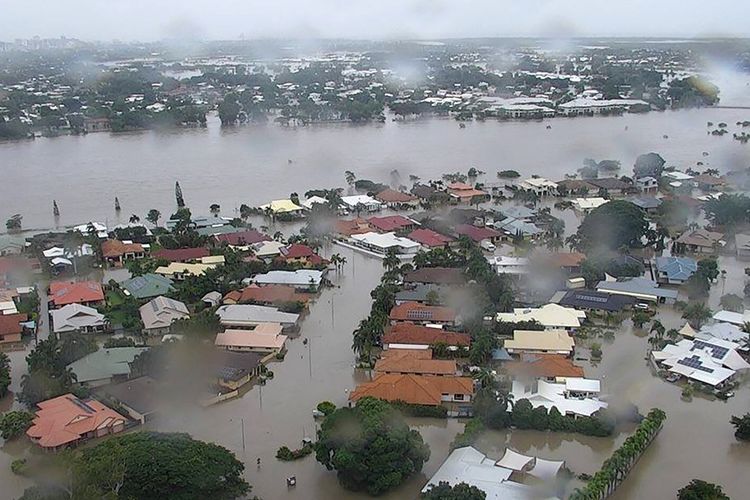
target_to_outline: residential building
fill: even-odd
[[[405,302],[392,308],[389,314],[389,318],[392,324],[398,322],[408,322],[425,325],[428,324],[455,325],[457,321],[457,315],[455,310],[451,308],[442,306],[430,306],[414,302]]]
[[[125,294],[139,300],[144,300],[154,298],[161,295],[165,295],[175,290],[171,279],[164,276],[152,273],[148,273],[143,275],[127,279],[120,283],[121,288]]]
[[[694,176],[693,181],[694,185],[703,191],[707,192],[712,191],[717,191],[723,189],[726,185],[726,179],[723,177],[718,177],[705,174]]]
[[[236,390],[243,386],[259,375],[260,375],[263,364],[263,360],[268,356],[253,352],[241,352],[221,351],[216,357],[215,363],[217,367],[216,374],[216,382],[218,386],[230,390]]]
[[[275,258],[281,254],[281,249],[285,247],[287,244],[276,241],[263,241],[252,246],[253,253],[257,258],[266,262],[271,262]]]
[[[519,257],[496,256],[488,258],[488,261],[498,274],[504,274],[516,276],[526,275],[529,271],[528,266],[529,262],[527,258]]]
[[[538,308],[515,308],[512,313],[497,313],[496,318],[497,321],[518,323],[517,322],[535,321],[542,325],[545,329],[551,330],[560,329],[572,330],[580,327],[582,323],[586,320],[586,312],[566,307],[556,304],[547,304]]]
[[[742,313],[731,311],[724,310],[720,310],[713,315],[713,320],[723,323],[727,323],[736,325],[742,327],[746,322],[750,322],[750,310],[746,310]]]
[[[54,333],[58,335],[66,333],[84,333],[89,334],[102,333],[108,331],[110,327],[109,323],[105,316],[93,308],[74,303],[50,311],[50,314]]]
[[[411,194],[398,191],[388,188],[376,194],[375,197],[378,201],[393,209],[414,208],[419,208],[419,199],[415,196]]]
[[[662,200],[652,196],[642,195],[635,197],[629,198],[628,201],[629,201],[643,210],[647,213],[652,215],[657,213],[659,208],[662,204]]]
[[[697,264],[695,260],[690,258],[676,257],[656,257],[655,261],[655,265],[657,273],[657,282],[661,283],[681,285],[685,283],[697,270]]]
[[[620,98],[612,99],[601,99],[583,96],[558,105],[558,109],[563,116],[591,116],[599,114],[621,113],[627,111],[633,106],[650,106],[647,102],[635,99],[624,99]]]
[[[281,248],[279,258],[289,263],[296,263],[306,267],[321,266],[326,265],[327,261],[320,256],[309,246],[295,243]]]
[[[260,286],[253,284],[240,291],[233,291],[224,296],[223,304],[243,304],[254,303],[264,305],[280,305],[292,302],[307,302],[310,296],[309,294],[298,292],[297,288],[287,285],[268,285]]]
[[[333,232],[338,235],[344,237],[348,237],[357,234],[362,234],[371,232],[372,230],[366,219],[359,218],[349,220],[345,219],[337,219],[334,223],[334,227]]]
[[[465,278],[461,269],[457,268],[434,267],[429,268],[424,267],[408,273],[404,277],[404,283],[418,283],[444,285],[461,285],[465,283]]]
[[[667,344],[662,351],[651,351],[651,358],[657,366],[693,381],[702,383],[712,387],[719,388],[734,380],[738,373],[748,370],[750,366],[735,349],[735,344],[727,341],[715,338],[683,339],[676,344]]]
[[[394,232],[384,233],[367,232],[369,233],[351,235],[348,242],[356,247],[383,256],[390,250],[395,250],[398,255],[415,255],[421,248],[420,244],[407,238],[396,236]]]
[[[647,194],[654,194],[658,192],[658,180],[655,178],[650,176],[635,178],[635,185],[642,193]]]
[[[76,303],[88,306],[95,307],[104,304],[104,294],[101,285],[94,281],[70,282],[66,282],[52,281],[49,286],[49,305],[52,310],[70,304]]]
[[[533,223],[519,219],[511,218],[509,217],[493,224],[496,229],[502,232],[504,236],[500,239],[504,241],[512,241],[517,238],[521,238],[525,240],[532,240],[545,232]]]
[[[600,197],[591,197],[589,198],[576,198],[571,201],[574,209],[575,210],[582,214],[588,214],[593,210],[607,203],[610,200]]]
[[[131,365],[136,357],[149,349],[148,347],[118,347],[114,348],[101,348],[68,365],[68,366],[76,376],[76,382],[91,387],[96,387],[129,379],[131,375]]]
[[[126,418],[95,399],[80,399],[72,394],[66,394],[39,403],[32,426],[25,432],[31,441],[46,450],[53,451],[77,445],[87,440],[121,432],[125,429]]]
[[[230,247],[239,250],[246,251],[256,244],[265,241],[269,241],[272,239],[267,235],[255,230],[246,230],[232,233],[222,234],[213,236],[214,241],[219,245],[225,244]]]
[[[686,232],[679,236],[675,241],[682,248],[687,252],[709,254],[714,254],[723,247],[725,246],[724,235],[721,233],[708,231],[704,229],[698,229]]]
[[[447,346],[449,350],[468,349],[471,340],[469,334],[449,331],[438,328],[422,326],[411,323],[396,323],[387,330],[383,337],[382,341],[384,350],[395,349],[419,349],[426,350],[437,344],[442,344]]]
[[[586,258],[585,254],[578,252],[557,252],[551,254],[546,258],[548,265],[561,270],[570,275],[578,275],[581,271],[581,264]]]
[[[415,241],[427,249],[440,248],[446,248],[456,241],[451,236],[446,236],[430,229],[425,228],[421,228],[410,232],[407,236],[408,239]]]
[[[633,305],[636,300],[634,297],[619,295],[592,290],[582,289],[564,291],[556,303],[565,307],[586,311],[618,312]]]
[[[188,263],[172,262],[167,266],[163,266],[156,268],[155,273],[169,278],[175,281],[180,281],[184,280],[186,276],[200,276],[206,273],[210,269],[217,267],[213,264],[195,263]]]
[[[611,177],[609,178],[603,178],[587,179],[586,182],[594,187],[593,188],[600,191],[604,191],[611,196],[618,196],[623,194],[631,185],[616,177]]]
[[[746,234],[735,234],[735,241],[736,255],[739,260],[750,260],[750,235]]]
[[[0,347],[4,344],[9,344],[20,343],[22,339],[23,328],[22,323],[27,321],[27,315],[20,313],[15,313],[11,314],[0,314]]]
[[[221,323],[225,328],[234,329],[249,329],[251,330],[264,323],[278,323],[282,325],[284,331],[289,331],[294,330],[298,327],[299,315],[297,314],[283,312],[276,308],[265,306],[249,304],[226,305],[219,307],[216,314],[219,316]]]
[[[543,379],[547,381],[560,382],[568,378],[580,378],[584,376],[584,371],[582,367],[575,365],[570,358],[562,355],[554,354],[521,354],[520,359],[503,364],[503,366],[512,377],[520,379]]]
[[[161,399],[157,393],[157,382],[152,378],[148,376],[140,377],[104,387],[101,391],[106,399],[119,407],[123,408],[130,418],[144,424],[155,416],[158,412],[161,405]]]
[[[531,383],[525,384],[518,380],[513,380],[511,392],[514,400],[527,399],[534,408],[543,407],[549,411],[553,406],[563,415],[577,417],[582,416],[589,417],[601,410],[607,408],[608,404],[599,400],[600,384],[598,380],[579,378],[566,378],[563,383],[552,383],[541,379]]]
[[[221,333],[217,334],[215,341],[215,346],[219,348],[234,351],[248,351],[264,353],[277,353],[284,350],[287,336],[282,334],[282,325],[278,323],[259,323],[252,330],[242,329],[228,329]]]
[[[455,182],[447,185],[447,191],[452,199],[460,203],[471,203],[475,200],[485,201],[490,196],[485,192],[465,183]]]
[[[663,303],[674,303],[678,295],[678,291],[662,288],[655,282],[646,278],[637,277],[635,278],[627,278],[616,281],[600,281],[596,286],[596,291],[612,294],[630,296],[643,301]]]
[[[170,262],[192,263],[199,262],[202,258],[211,255],[207,247],[196,247],[195,248],[163,249],[157,251],[151,254],[152,257],[157,260],[166,260]]]
[[[535,193],[539,198],[546,196],[556,194],[558,187],[557,183],[541,177],[532,177],[534,178],[529,178],[522,181],[518,184],[518,188],[524,191],[529,191]]]
[[[305,209],[289,199],[283,199],[281,200],[274,200],[267,204],[259,206],[263,211],[269,211],[275,215],[288,215],[297,217],[302,215]]]
[[[323,271],[308,269],[300,269],[295,271],[286,271],[278,270],[256,275],[251,279],[254,283],[261,286],[270,285],[282,285],[292,287],[299,290],[304,290],[317,291],[319,288],[323,279]]]
[[[399,232],[405,232],[415,230],[419,225],[419,223],[407,217],[399,215],[393,215],[389,216],[383,216],[371,217],[367,219],[368,223],[373,230],[380,233]]]
[[[442,406],[446,408],[449,416],[470,416],[472,412],[471,402],[474,394],[474,381],[469,377],[438,376],[392,373],[380,373],[371,381],[358,385],[356,389],[350,393],[349,400],[353,403],[364,397],[372,397],[391,402],[401,401],[408,404],[431,406]]]
[[[466,236],[476,243],[490,242],[493,243],[498,241],[501,237],[502,233],[488,227],[479,227],[468,224],[460,224],[455,227],[456,234],[460,236]]]
[[[383,204],[376,199],[366,195],[353,195],[351,196],[345,196],[341,198],[341,202],[348,211],[359,214],[361,212],[371,213],[379,211],[383,208]]]
[[[383,352],[381,359],[376,362],[375,369],[376,373],[429,375],[434,376],[456,376],[460,375],[457,364],[455,360],[448,360],[432,359],[432,354],[430,350],[420,350],[392,349]]]
[[[105,262],[110,265],[122,266],[126,260],[138,259],[143,258],[146,254],[146,247],[139,243],[134,243],[130,241],[122,241],[114,239],[109,239],[102,242],[101,246],[102,256]]]
[[[395,301],[396,305],[407,302],[431,303],[427,305],[441,305],[450,289],[435,285],[417,284],[403,286],[400,291],[396,292],[395,297]],[[433,299],[432,304],[431,299]]]
[[[558,354],[569,356],[573,355],[575,344],[573,338],[564,330],[546,330],[542,331],[522,330],[515,330],[513,334],[513,339],[505,340],[504,345],[509,354]]]
[[[169,333],[171,328],[171,324],[178,319],[189,318],[190,315],[186,305],[179,301],[164,296],[160,296],[150,301],[139,308],[141,319],[144,325],[143,333],[147,335],[163,335]]]

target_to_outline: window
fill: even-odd
[[[454,396],[454,400],[461,401],[465,400],[464,399],[464,394],[455,394]]]

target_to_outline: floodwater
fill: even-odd
[[[622,160],[625,175],[638,154],[656,150],[672,165],[685,168],[700,162],[723,171],[750,166],[750,147],[730,138],[707,135],[706,122],[727,122],[733,131],[735,122],[750,119],[750,110],[704,109],[607,118],[557,119],[541,122],[472,122],[463,130],[452,120],[432,120],[364,126],[330,125],[291,129],[270,125],[221,130],[213,117],[206,129],[112,135],[100,134],[0,144],[0,221],[15,213],[23,214],[25,228],[45,228],[97,220],[115,222],[114,197],[120,198],[123,219],[156,207],[166,216],[174,210],[174,181],[180,180],[187,203],[198,213],[216,201],[228,216],[242,203],[254,205],[309,189],[344,185],[344,170],[352,170],[360,177],[388,183],[392,169],[397,169],[406,185],[410,174],[429,179],[446,172],[465,171],[471,166],[487,171],[486,182],[495,181],[494,172],[508,168],[558,179],[580,167],[583,158]],[[342,272],[330,274],[337,287],[323,291],[303,323],[300,338],[291,341],[285,361],[271,365],[276,376],[263,387],[256,386],[242,397],[210,408],[168,412],[148,427],[164,431],[179,431],[226,446],[246,463],[246,477],[261,498],[349,499],[366,498],[340,489],[334,473],[326,471],[312,456],[289,464],[274,459],[279,446],[297,447],[304,437],[313,437],[317,428],[310,412],[322,399],[345,405],[349,391],[370,374],[353,368],[351,332],[370,309],[369,291],[378,283],[382,262],[341,247],[328,247],[323,254],[341,253],[349,260]],[[646,362],[646,332],[634,331],[627,321],[603,347],[604,357],[597,367],[586,366],[586,375],[600,378],[611,401],[631,401],[644,412],[657,405],[668,413],[666,427],[617,492],[614,498],[669,498],[694,477],[720,483],[732,498],[745,498],[745,474],[750,463],[750,447],[736,443],[728,418],[750,409],[750,390],[745,383],[727,403],[695,396],[692,402],[681,401],[680,388],[654,377]],[[522,431],[487,432],[476,446],[498,459],[506,447],[545,458],[564,460],[574,473],[593,473],[628,434],[612,439]],[[450,443],[464,425],[457,420],[410,419],[430,445],[433,454],[421,473],[384,499],[413,498],[447,455]],[[0,481],[5,499],[19,496],[29,481],[10,473],[9,462],[25,453],[25,446],[7,442],[0,449]],[[715,309],[722,293],[743,293],[744,265],[723,256],[719,266],[728,270],[727,278],[714,286],[709,304]],[[18,390],[25,352],[12,353],[13,390]],[[667,328],[683,326],[678,313],[663,306],[659,316]],[[567,234],[574,232],[576,216],[566,210]],[[53,221],[51,206],[54,198],[62,211],[59,221]],[[296,475],[298,487],[287,490],[285,479]],[[746,87],[740,97],[750,100]]]

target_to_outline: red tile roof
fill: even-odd
[[[559,267],[576,267],[581,265],[582,261],[586,259],[586,255],[582,253],[574,252],[559,252],[557,253],[550,254],[550,262]]]
[[[479,227],[467,224],[461,224],[455,227],[456,234],[464,235],[476,242],[480,242],[487,239],[497,238],[497,237],[501,236],[501,233],[493,229],[485,227]]]
[[[427,327],[408,323],[397,323],[383,336],[383,344],[429,345],[433,345],[439,343],[444,343],[449,346],[463,346],[468,347],[470,344],[470,338],[469,334],[446,331],[440,329]]]
[[[440,234],[430,229],[422,228],[413,231],[407,235],[408,238],[425,246],[433,248],[436,247],[443,247],[452,242],[455,241],[454,238]]]
[[[172,262],[184,262],[193,260],[197,260],[210,255],[209,250],[204,247],[200,247],[196,248],[166,249],[160,250],[152,254],[152,257],[156,259],[163,259]]]
[[[213,236],[219,243],[226,243],[232,246],[246,246],[255,244],[264,241],[269,241],[272,239],[267,235],[255,230],[248,230],[239,232],[217,235]]]
[[[143,253],[144,249],[142,245],[138,243],[125,243],[119,240],[107,240],[102,243],[102,253],[105,258],[115,258],[120,257],[128,253]]]
[[[389,188],[382,191],[375,195],[375,198],[382,202],[387,203],[407,203],[412,202],[417,200],[418,198],[410,194],[397,191]]]
[[[443,394],[457,394],[472,395],[474,391],[473,379],[465,377],[434,376],[407,374],[379,374],[372,381],[359,385],[350,395],[350,400],[357,401],[364,397],[372,397],[392,402],[401,401],[411,404],[437,406],[441,404]]]
[[[0,337],[8,335],[15,335],[23,333],[20,323],[27,320],[27,314],[17,313],[16,314],[0,315]]]
[[[440,306],[430,306],[415,302],[405,302],[392,308],[389,314],[389,318],[393,321],[430,322],[454,322],[457,313],[451,308]]]
[[[455,360],[424,359],[426,358],[418,354],[416,355],[408,350],[401,351],[397,349],[393,349],[384,352],[388,353],[376,362],[375,369],[376,372],[385,373],[407,373],[427,375],[455,375],[457,371],[457,364]]]
[[[374,228],[380,231],[390,232],[412,227],[416,225],[415,221],[400,215],[391,215],[393,216],[372,217],[368,219],[368,223]]]
[[[334,224],[334,232],[341,235],[350,236],[356,234],[362,234],[372,231],[366,220],[361,218],[351,219],[352,220],[342,219],[336,220]]]
[[[515,376],[528,376],[536,378],[571,377],[584,377],[584,371],[582,367],[574,365],[572,360],[564,356],[555,354],[523,354],[520,361],[515,361],[507,364],[508,372]]]
[[[83,282],[54,282],[50,283],[49,290],[50,299],[57,307],[75,303],[82,303],[99,302],[104,300],[104,294],[100,284],[93,281],[85,281]]]

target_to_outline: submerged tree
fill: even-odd
[[[121,209],[120,203],[118,197],[115,197],[114,204],[116,213],[121,211]]]
[[[180,186],[179,181],[176,181],[175,186],[175,196],[178,209],[179,208],[184,208],[185,204],[182,191]]]
[[[56,200],[53,200],[53,216],[55,217],[59,217],[60,215],[60,213]]]
[[[13,214],[6,222],[6,229],[10,232],[16,232],[21,230],[22,226],[22,215],[18,214]]]
[[[677,496],[678,500],[729,500],[730,497],[724,493],[721,486],[698,479],[693,479],[689,484],[679,490]]]
[[[146,220],[155,226],[158,226],[158,222],[161,217],[161,213],[159,210],[155,209],[150,209],[147,214],[146,216]]]

